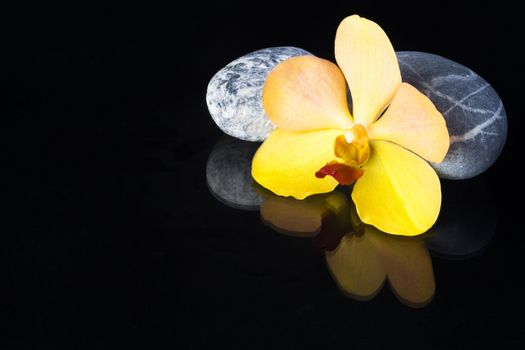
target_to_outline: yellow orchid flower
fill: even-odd
[[[426,231],[436,222],[441,204],[441,190],[438,176],[426,161],[441,162],[449,149],[449,137],[444,118],[429,99],[409,84],[401,82],[400,70],[394,50],[386,34],[375,22],[354,15],[344,19],[338,27],[335,42],[335,55],[338,66],[326,60],[313,56],[301,56],[288,59],[276,66],[267,79],[263,92],[263,106],[269,118],[277,127],[256,152],[252,164],[252,175],[259,184],[279,195],[301,199],[314,194],[330,192],[339,184],[348,185],[355,181],[352,196],[361,220],[389,233],[403,235],[416,235]],[[346,85],[350,88],[353,109],[351,114],[348,108]]]

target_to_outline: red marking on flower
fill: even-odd
[[[357,168],[349,166],[345,164],[335,162],[333,163],[329,163],[316,172],[315,175],[318,178],[323,178],[328,175],[331,176],[342,185],[350,185],[358,179],[364,174],[364,170]]]

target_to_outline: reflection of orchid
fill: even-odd
[[[431,260],[427,249],[421,237],[405,237],[388,235],[369,225],[360,223],[358,218],[343,194],[338,192],[315,196],[304,201],[268,195],[260,208],[263,220],[278,231],[297,236],[312,236],[325,246],[327,264],[336,282],[345,295],[358,300],[369,300],[378,293],[386,280],[388,280],[392,290],[401,302],[413,307],[424,306],[429,302],[434,294],[435,284]],[[333,247],[325,242],[337,242]],[[328,230],[324,230],[324,224],[329,225]]]
[[[264,200],[260,208],[261,218],[268,224],[278,231],[292,236],[309,237],[315,236],[320,232],[323,222],[326,218],[334,216],[340,219],[346,217],[342,212],[347,213],[348,205],[345,196],[340,192],[336,191],[328,194],[312,196],[302,201],[295,200],[290,198],[276,196],[265,191],[261,191]]]
[[[345,235],[336,249],[330,252],[326,252],[326,260],[332,275],[343,292],[353,298],[360,300],[368,300],[372,298],[380,291],[384,281],[388,279],[391,289],[400,301],[410,306],[424,306],[431,300],[435,289],[435,283],[430,255],[422,239],[390,236],[369,225],[364,225],[362,231]]]

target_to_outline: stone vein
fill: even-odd
[[[488,134],[493,135],[496,133],[486,132],[482,130],[494,123],[498,119],[502,118],[501,112],[503,107],[503,103],[501,101],[497,109],[494,113],[494,115],[482,123],[476,126],[462,135],[455,135],[450,137],[450,144],[459,142],[463,142],[474,138],[480,134]]]
[[[470,71],[469,75],[450,74],[442,76],[438,76],[431,79],[431,87],[435,87],[439,85],[448,80],[450,80],[469,81],[475,78],[475,73],[471,71]]]
[[[484,109],[476,108],[471,107],[463,103],[467,99],[471,97],[475,94],[486,88],[489,84],[482,86],[479,90],[472,93],[468,95],[460,100],[457,100],[437,90],[436,90],[434,86],[426,82],[424,77],[413,67],[409,64],[405,62],[400,60],[399,63],[405,66],[421,80],[420,82],[426,91],[426,94],[431,93],[439,97],[447,100],[453,104],[453,106],[443,114],[450,112],[454,108],[459,107],[466,111],[483,114],[492,113],[492,111]]]
[[[488,82],[482,86],[474,91],[468,94],[458,101],[443,113],[443,115],[447,115],[450,111],[459,106],[464,109],[465,109],[463,103],[464,102],[471,97],[477,94],[489,86]],[[486,112],[486,110],[480,109],[478,110]],[[471,106],[466,106],[469,107]]]

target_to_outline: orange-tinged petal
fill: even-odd
[[[301,133],[290,132],[280,129],[276,129],[261,146],[254,156],[252,163],[252,175],[258,183],[276,194],[283,196],[292,196],[298,199],[303,199],[310,195],[332,191],[339,183],[329,175],[319,180],[314,174],[328,162],[334,159],[333,148],[334,140],[342,132],[334,129]]]
[[[444,119],[442,115],[428,98],[411,85],[403,82],[399,86],[395,96],[391,104],[385,112],[383,116],[369,127],[369,134],[371,139],[378,139],[392,141],[416,153],[420,156],[429,161],[436,162],[441,162],[446,155],[450,144],[448,130]]]
[[[333,128],[346,129],[353,125],[347,102],[345,78],[339,68],[331,62],[314,56],[300,56],[288,59],[276,66],[269,75],[263,90],[263,107],[270,120],[281,129],[289,131],[300,132]]]
[[[370,141],[371,155],[369,160],[363,167],[365,171],[363,176],[355,183],[352,195],[358,213],[361,220],[378,228],[388,233],[402,235],[416,235],[427,231],[436,221],[440,210],[441,202],[441,191],[439,179],[434,171],[426,161],[402,147],[388,141]]]
[[[375,248],[365,233],[364,235],[348,234],[343,237],[339,245],[335,250],[326,253],[326,258],[327,264],[332,275],[343,293],[357,300],[368,300],[372,298],[380,291],[386,276],[385,268]]]
[[[354,15],[344,19],[340,24],[337,30],[335,42],[335,55],[337,63],[344,73],[349,86],[352,98],[353,112],[355,122],[367,125],[373,122],[390,103],[401,80],[401,76],[399,66],[395,52],[385,32],[375,23],[367,19]]]

